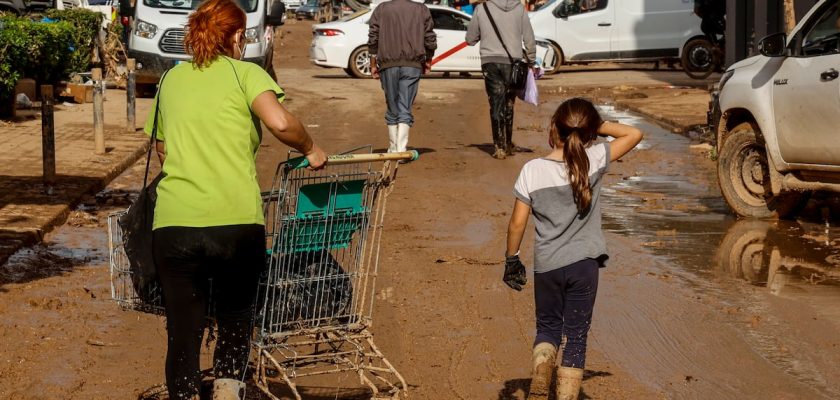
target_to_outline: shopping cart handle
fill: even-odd
[[[327,161],[327,165],[337,165],[357,163],[367,162],[397,160],[414,161],[419,158],[419,152],[412,150],[411,151],[387,153],[342,154],[328,156]],[[309,162],[304,156],[289,159],[286,163],[286,167],[290,169],[299,169],[309,167]]]

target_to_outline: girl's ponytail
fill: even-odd
[[[591,102],[578,98],[572,98],[562,103],[552,117],[552,125],[550,131],[550,141],[554,147],[557,143],[563,143],[563,157],[566,165],[569,182],[573,192],[573,197],[579,213],[582,215],[588,212],[592,199],[592,193],[589,178],[590,163],[586,149],[597,137],[597,132],[603,121],[597,110]]]
[[[573,131],[564,141],[563,152],[563,156],[567,169],[567,174],[573,193],[574,201],[580,214],[584,214],[590,207],[592,196],[589,178],[589,160],[584,143],[577,132]]]

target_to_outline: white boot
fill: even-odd
[[[398,123],[397,144],[397,152],[403,152],[407,151],[407,146],[409,138],[409,134],[410,126],[404,123]]]
[[[389,137],[389,143],[388,152],[396,152],[398,139],[398,125],[387,125],[388,129]]]
[[[240,400],[246,386],[246,383],[233,379],[221,379],[217,378],[213,382],[212,400]]]

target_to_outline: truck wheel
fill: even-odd
[[[686,74],[693,79],[705,79],[718,69],[718,63],[715,46],[709,39],[702,37],[690,40],[684,45],[681,58],[681,63]]]
[[[369,51],[367,46],[361,46],[352,52],[349,61],[349,69],[352,76],[356,78],[368,78],[371,76],[370,59]]]
[[[770,246],[767,242],[772,223],[768,221],[754,220],[740,220],[729,228],[716,253],[717,267],[722,272],[727,273],[734,278],[745,279],[754,285],[766,280],[770,254]]]
[[[554,56],[553,60],[548,61],[543,63],[544,71],[545,75],[550,75],[559,72],[559,68],[563,65],[564,59],[562,51],[559,46],[558,46],[550,42],[549,46],[551,49]]]
[[[759,129],[752,122],[745,122],[736,126],[727,137],[721,146],[718,162],[717,174],[721,191],[727,203],[737,215],[750,218],[783,218],[789,215],[797,209],[803,197],[801,193],[784,193],[777,195],[773,195],[770,184],[769,165],[764,143],[759,140],[756,133]]]

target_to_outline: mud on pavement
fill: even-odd
[[[672,134],[636,116],[604,107],[605,117],[640,125],[648,134],[642,146],[623,161],[611,165],[605,188],[604,219],[611,259],[602,273],[583,389],[587,399],[689,398],[817,399],[840,397],[840,338],[838,334],[838,221],[830,200],[812,202],[812,217],[799,222],[734,221],[716,189],[714,163],[682,136]],[[522,292],[511,291],[500,281],[505,229],[513,201],[512,185],[521,165],[547,150],[545,129],[548,117],[564,96],[551,88],[564,82],[562,74],[540,83],[546,89],[540,107],[517,106],[515,142],[534,151],[500,161],[490,158],[489,118],[481,79],[423,79],[410,143],[423,153],[420,161],[400,167],[398,183],[390,198],[382,247],[373,328],[378,346],[408,381],[410,397],[422,399],[525,399],[530,381],[530,347],[534,332],[532,285]],[[119,310],[110,299],[104,220],[108,212],[122,208],[141,183],[143,165],[136,164],[98,196],[88,199],[67,224],[48,237],[45,244],[15,255],[0,271],[0,399],[132,399],[162,381],[166,338],[162,319]],[[384,104],[377,81],[348,79],[342,71],[312,68],[303,56],[309,41],[308,23],[289,23],[278,51],[279,80],[288,93],[288,105],[330,153],[369,142],[380,149],[387,144],[383,121]],[[364,398],[352,379],[320,378],[301,385],[308,399]],[[287,149],[267,137],[258,160],[260,180],[266,186]],[[523,254],[531,254],[531,232],[524,241]],[[600,71],[589,77],[594,82],[612,73]],[[667,83],[671,73],[649,77]],[[204,365],[209,366],[210,349],[203,349]]]

